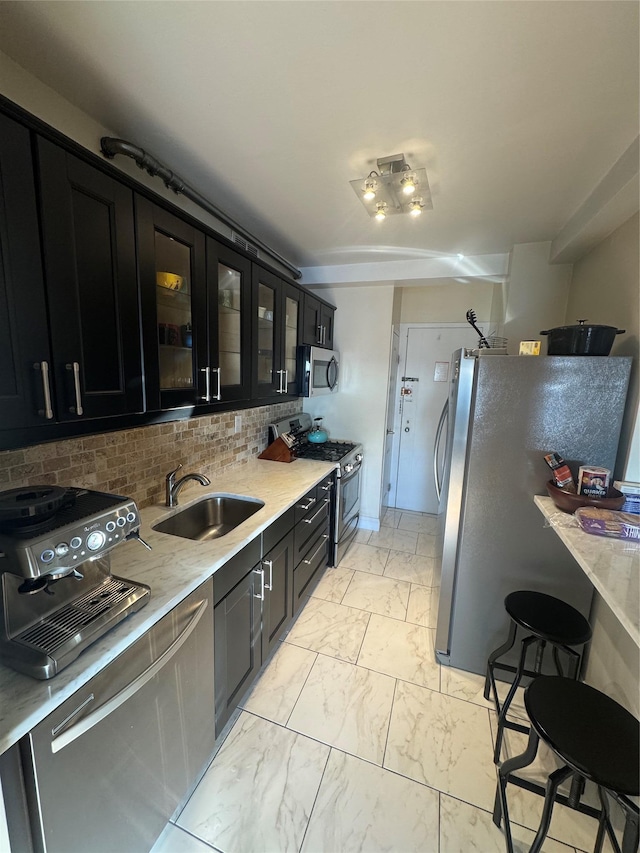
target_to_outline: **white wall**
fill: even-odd
[[[504,334],[508,339],[508,351],[510,355],[518,355],[520,340],[541,340],[540,331],[564,324],[571,274],[571,264],[549,265],[550,242],[516,244],[513,248],[506,298]],[[542,352],[547,352],[543,341]]]
[[[491,317],[494,294],[500,290],[500,285],[485,281],[475,281],[471,280],[467,283],[461,283],[453,279],[442,284],[417,287],[402,287],[401,323],[414,323],[465,322],[466,310],[473,308],[479,320],[489,321]]]
[[[636,213],[574,265],[565,322],[572,325],[579,318],[587,318],[591,323],[609,325],[627,330],[625,334],[616,337],[611,353],[615,356],[631,355],[634,360],[616,470],[625,479],[640,483],[640,418],[639,414],[640,392],[639,386],[640,324],[640,215]]]
[[[393,286],[357,286],[321,290],[318,294],[337,306],[335,325],[335,347],[340,353],[341,361],[339,391],[332,395],[304,401],[303,409],[314,417],[322,416],[330,437],[360,441],[364,446],[364,461],[361,506],[361,517],[366,524],[376,528],[380,514],[382,473],[386,424],[385,420],[394,292]]]

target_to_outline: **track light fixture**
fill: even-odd
[[[371,216],[379,220],[385,219],[390,214],[409,213],[416,217],[425,209],[433,209],[427,174],[424,168],[412,169],[406,162],[404,154],[377,159],[378,169],[371,171],[367,177],[349,182]],[[420,197],[416,195],[419,189]]]

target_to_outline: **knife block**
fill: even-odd
[[[295,460],[295,455],[286,443],[281,437],[277,437],[258,457],[260,459],[264,459],[274,461],[285,462],[289,463]]]

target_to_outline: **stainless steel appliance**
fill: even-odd
[[[331,528],[328,564],[332,566],[338,565],[352,543],[357,531],[359,518],[361,482],[361,469],[364,457],[362,444],[341,440],[331,440],[321,443],[309,442],[307,436],[312,427],[311,415],[304,413],[300,414],[282,419],[269,426],[269,440],[272,441],[286,432],[296,438],[292,449],[297,457],[339,463],[336,475],[337,479],[331,516]]]
[[[126,617],[148,603],[149,587],[111,575],[109,551],[128,539],[139,538],[140,520],[135,502],[123,496],[75,488],[63,489],[46,485],[0,492],[0,662],[39,679],[49,679],[74,660],[85,648]]]
[[[318,347],[301,344],[298,348],[298,373],[300,385],[300,396],[313,397],[334,393],[338,389],[339,367],[340,358],[338,352]]]
[[[40,853],[114,853],[148,853],[166,824],[194,789],[214,750],[214,652],[212,579],[208,579],[134,644],[34,728],[19,744],[34,847]],[[15,850],[27,849],[16,841]]]
[[[475,354],[460,349],[453,354],[449,397],[440,421],[434,453],[434,471],[440,502],[435,568],[439,597],[435,647],[439,662],[477,673],[484,673],[489,653],[503,641],[509,627],[503,604],[506,594],[522,588],[555,594],[588,617],[593,591],[589,580],[552,531],[544,529],[543,519],[533,500],[534,494],[544,494],[549,472],[542,455],[557,450],[576,472],[579,465],[590,463],[614,469],[631,365],[631,358],[581,357],[526,357]]]

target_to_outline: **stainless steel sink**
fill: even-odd
[[[154,525],[153,529],[160,532],[199,541],[206,541],[222,537],[234,529],[264,506],[264,502],[256,499],[236,497],[224,495],[213,495],[204,498],[186,507],[170,517]]]

